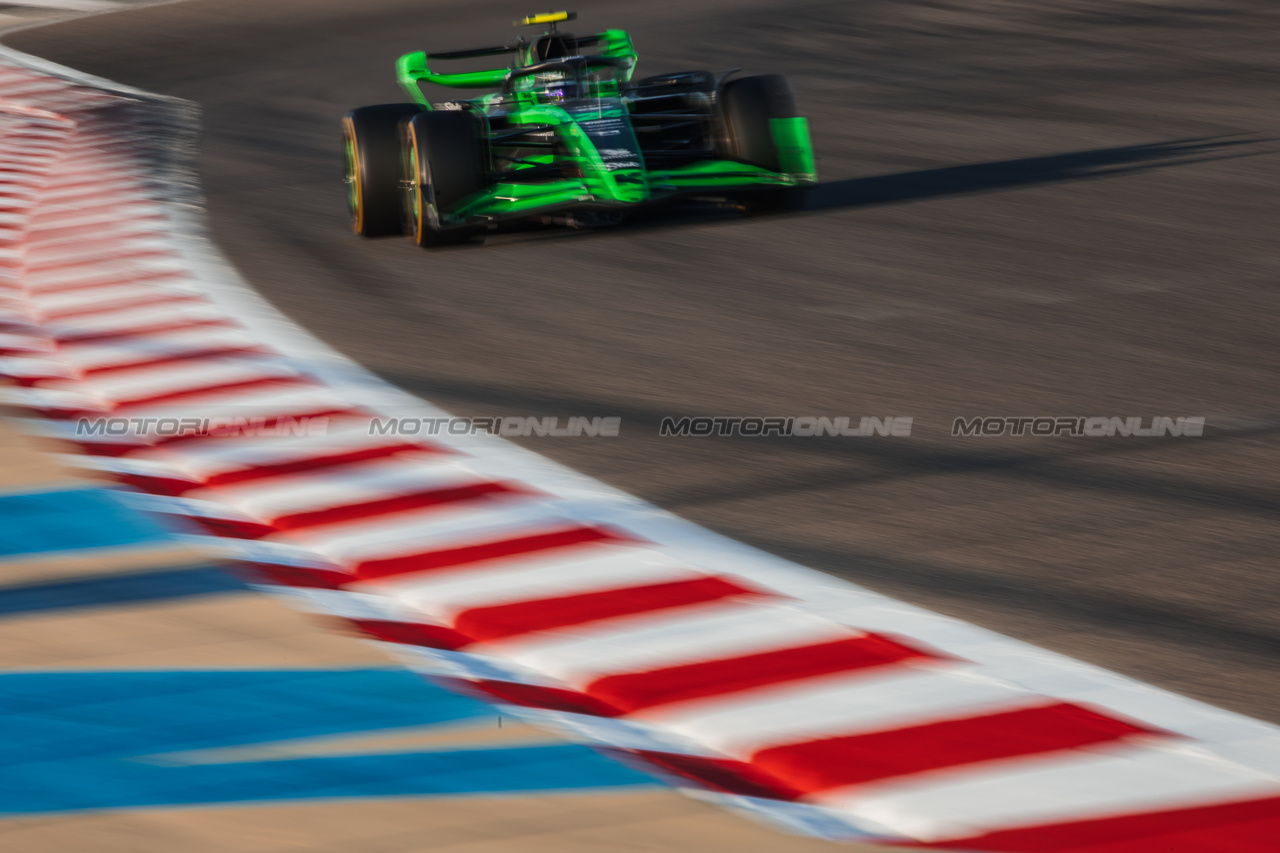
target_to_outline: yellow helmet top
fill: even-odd
[[[577,16],[576,11],[560,11],[535,14],[514,22],[514,26],[526,26],[548,24],[554,24],[565,21],[575,20]]]

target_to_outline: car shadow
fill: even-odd
[[[1243,146],[1254,146],[1270,140],[1257,138],[1203,137],[964,165],[841,180],[818,185],[811,190],[805,205],[806,210],[815,211],[893,203],[1002,190],[1062,182],[1123,176],[1151,170],[1268,153],[1272,151],[1242,150]]]

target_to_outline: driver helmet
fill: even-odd
[[[562,103],[576,96],[576,83],[569,74],[563,71],[552,71],[535,75],[535,80],[538,88],[542,90],[544,97],[551,103]]]

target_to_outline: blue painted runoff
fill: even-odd
[[[215,567],[208,566],[131,573],[7,587],[0,587],[0,617],[42,611],[134,603],[249,590],[247,586],[229,573]]]
[[[125,505],[116,492],[109,489],[78,489],[0,495],[0,557],[59,551],[92,549],[147,544],[172,538],[170,531],[150,516]]]
[[[329,798],[450,795],[588,789],[652,785],[652,779],[576,744],[189,764],[156,759],[166,753],[265,744],[299,738],[376,733],[380,730],[497,717],[493,707],[434,687],[409,671],[394,669],[0,673],[0,815],[15,816],[62,811]]]

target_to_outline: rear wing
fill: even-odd
[[[396,61],[397,81],[414,101],[429,110],[432,106],[419,85],[424,82],[455,88],[500,89],[513,72],[522,67],[538,64],[544,61],[534,53],[538,42],[530,43],[522,39],[515,44],[449,52],[429,53],[422,51],[405,54]],[[571,51],[600,46],[599,55],[624,61],[623,79],[629,80],[638,57],[633,47],[629,34],[621,30],[607,30],[601,33],[581,38],[565,35],[556,35],[557,40]],[[439,73],[432,70],[427,60],[457,60],[516,54],[516,62],[506,68],[456,73]]]

